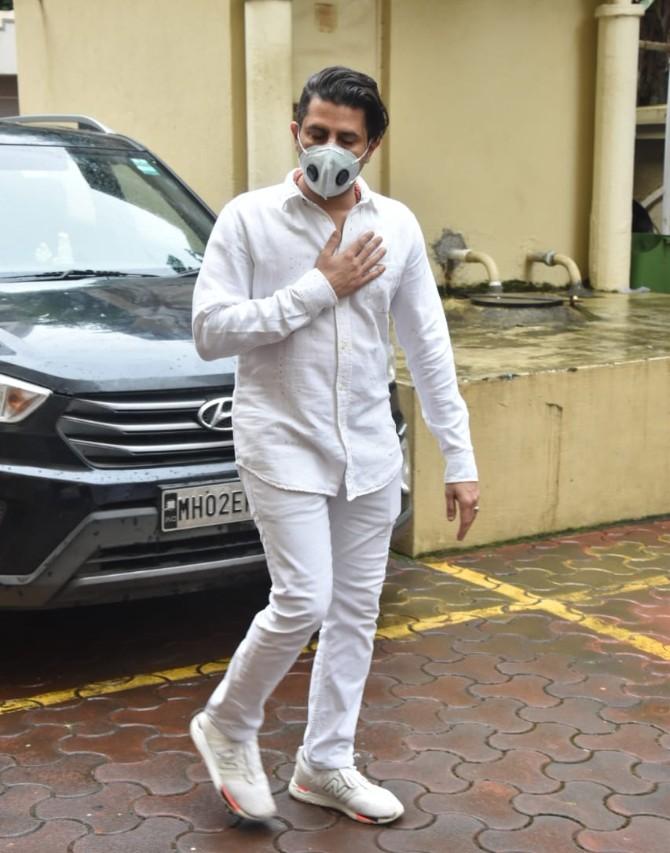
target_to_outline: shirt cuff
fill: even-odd
[[[478,474],[473,451],[464,450],[449,453],[445,469],[445,483],[470,482],[474,482],[478,481]]]
[[[337,295],[327,279],[318,269],[314,268],[300,278],[294,289],[295,294],[303,303],[310,316],[314,318],[326,308],[334,306],[338,300]]]

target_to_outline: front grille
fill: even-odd
[[[218,389],[130,393],[75,398],[58,421],[60,435],[78,455],[91,466],[101,468],[124,468],[149,467],[232,460],[234,456],[230,413],[232,406],[231,388]],[[217,425],[220,429],[213,431],[202,426],[197,419],[198,409],[212,399],[223,399],[221,413],[224,417]]]
[[[138,543],[98,548],[79,569],[78,576],[102,575],[112,573],[141,571],[151,569],[162,569],[206,563],[214,563],[263,553],[259,535],[254,526],[241,525],[236,529],[229,528],[226,534],[207,532],[195,535],[190,531],[188,536]]]

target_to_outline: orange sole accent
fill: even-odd
[[[361,822],[369,824],[377,824],[378,822],[376,819],[370,818],[356,812],[356,819]]]
[[[244,816],[243,810],[241,809],[239,805],[236,801],[229,793],[224,786],[221,786],[221,793],[224,800],[232,812],[238,815]]]

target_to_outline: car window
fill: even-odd
[[[211,214],[199,203],[154,159],[144,152],[127,152],[10,145],[0,147],[0,276],[42,274],[73,269],[97,269],[158,275],[173,275],[199,267],[213,222]]]
[[[172,187],[166,186],[161,180],[150,184],[146,175],[139,172],[137,165],[133,168],[126,162],[113,164],[112,169],[120,187],[124,198],[139,207],[151,213],[157,213],[166,221],[183,230],[187,237],[192,249],[202,254],[204,247],[197,230],[189,224],[188,211],[182,211],[179,197],[175,198],[175,194],[169,192]],[[142,158],[143,163],[148,161]]]

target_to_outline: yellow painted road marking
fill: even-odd
[[[458,577],[471,584],[491,590],[507,598],[510,602],[485,608],[457,611],[380,628],[375,637],[389,640],[406,639],[429,630],[473,620],[493,618],[506,614],[532,610],[543,610],[563,619],[581,624],[595,633],[611,637],[664,660],[670,660],[670,647],[654,639],[605,622],[566,605],[586,602],[593,593],[614,596],[670,584],[670,576],[659,575],[623,584],[559,595],[549,600],[507,582],[496,579],[482,573],[444,561],[421,563],[426,567]],[[107,695],[161,683],[176,683],[205,675],[224,674],[229,663],[229,658],[181,667],[131,677],[102,681],[71,689],[40,694],[25,698],[0,701],[0,715],[40,707],[53,706],[84,698]],[[317,643],[313,643],[307,651],[314,650]]]
[[[206,674],[224,673],[227,668],[230,658],[199,665],[185,666],[127,678],[105,680],[66,690],[54,691],[25,698],[0,701],[0,715],[20,710],[57,705],[79,699],[107,695],[152,685],[180,682]]]
[[[670,576],[660,574],[622,584],[611,584],[596,589],[592,588],[570,593],[556,595],[552,600],[567,602],[585,603],[594,596],[605,595],[609,597],[614,597],[670,584]],[[444,561],[425,561],[420,564],[429,568],[459,577],[472,583],[500,593],[508,597],[515,597],[507,594],[509,590],[519,591],[530,600],[538,601],[542,597],[479,572]]]
[[[381,628],[377,631],[376,638],[389,640],[404,639],[416,634],[442,627],[448,624],[455,624],[478,619],[486,619],[504,614],[509,609],[506,603],[485,608],[462,611],[457,611],[407,623],[402,623]]]
[[[157,684],[179,682],[204,675],[222,674],[226,671],[230,658],[125,678],[96,682],[80,687],[36,695],[24,698],[0,701],[0,715],[42,707],[57,705],[83,698],[101,696]],[[420,620],[413,620],[382,628],[376,634],[376,639],[396,640],[410,638],[422,632],[452,624],[502,615],[508,608],[508,604],[479,609],[453,612]],[[305,651],[314,651],[317,644],[315,640]]]
[[[531,594],[520,587],[492,578],[485,574],[444,561],[427,563],[431,568],[463,579],[475,585],[500,593],[514,602],[514,610],[543,610],[565,620],[578,623],[595,633],[610,637],[632,646],[644,652],[666,660],[670,660],[670,646],[650,637],[604,621],[565,604],[566,599],[570,604],[577,599],[573,593],[571,599],[566,595],[563,600],[545,598]]]
[[[201,674],[206,675],[224,673],[227,669],[231,658],[226,658],[203,664],[196,667]],[[171,679],[174,680],[185,680],[181,678],[179,679]],[[192,676],[184,676],[187,678]],[[192,667],[187,668],[192,670]]]
[[[556,596],[557,600],[565,601],[586,602],[595,595],[598,596],[606,595],[609,597],[616,597],[634,592],[655,588],[670,584],[670,576],[666,575],[656,575],[619,585],[616,584],[604,586],[596,589],[589,589],[563,595]]]

